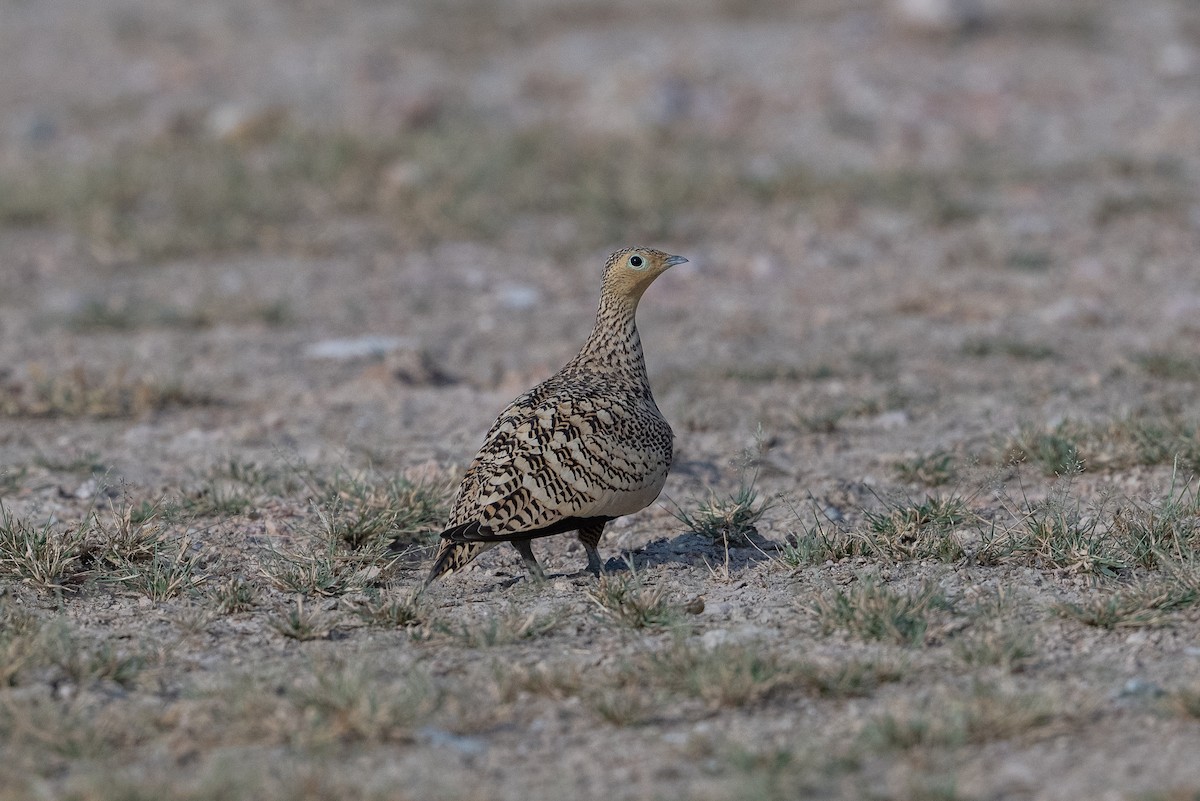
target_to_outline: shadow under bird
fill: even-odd
[[[554,375],[514,400],[499,416],[461,482],[426,584],[464,567],[484,551],[502,542],[512,542],[533,577],[545,577],[530,547],[533,539],[575,530],[586,551],[588,570],[598,576],[602,569],[597,547],[608,521],[644,509],[658,497],[671,467],[673,432],[652,398],[634,312],[650,283],[672,266],[687,262],[685,258],[646,248],[625,248],[611,255],[606,262],[595,326],[578,354]]]

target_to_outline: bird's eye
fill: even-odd
[[[635,254],[629,258],[628,264],[635,269],[641,269],[644,267],[645,263],[644,259],[639,255]]]

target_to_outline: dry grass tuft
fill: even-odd
[[[561,615],[555,614],[540,614],[536,611],[525,612],[513,607],[489,615],[477,621],[452,624],[434,621],[431,626],[432,631],[445,635],[462,647],[469,648],[494,647],[547,636],[562,623]]]
[[[302,641],[320,639],[328,636],[333,626],[333,622],[327,617],[305,608],[303,596],[297,596],[294,604],[270,621],[271,628],[286,638]]]
[[[751,538],[757,531],[756,524],[772,506],[771,498],[761,499],[752,482],[729,495],[723,497],[710,490],[707,498],[697,504],[694,513],[677,506],[673,514],[688,530],[727,547],[738,547],[752,544]]]
[[[1002,691],[991,685],[976,683],[967,695],[943,693],[938,697],[921,701],[902,700],[891,704],[889,711],[873,718],[861,732],[864,742],[875,747],[906,750],[915,748],[952,747],[1011,739],[1037,730],[1064,716],[1067,712],[1046,696]]]
[[[74,585],[89,572],[84,568],[85,545],[85,531],[80,527],[58,528],[49,523],[37,526],[13,515],[0,503],[0,576],[26,583],[41,590],[68,591],[73,592],[78,588]]]
[[[669,627],[678,624],[682,617],[682,609],[666,601],[664,589],[660,586],[647,586],[630,564],[628,573],[609,574],[601,576],[594,590],[588,590],[587,595],[604,615],[623,626],[636,629]]]
[[[432,609],[419,590],[403,594],[386,595],[377,599],[365,602],[355,608],[355,615],[370,625],[385,628],[408,628],[428,624],[431,619]]]
[[[812,604],[822,628],[828,633],[840,628],[866,640],[877,640],[916,647],[924,642],[934,613],[949,608],[945,598],[935,584],[924,583],[912,594],[897,593],[878,583],[877,579],[869,576],[862,578],[846,590],[836,589],[822,595]]]
[[[0,384],[0,415],[21,418],[92,418],[101,419],[132,418],[172,408],[214,405],[215,398],[186,390],[177,382],[165,381],[151,376],[130,377],[126,369],[120,369],[100,377],[91,376],[81,367],[59,375],[49,376],[36,367],[30,367],[28,381]]]

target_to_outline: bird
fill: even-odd
[[[673,431],[652,396],[635,315],[641,296],[660,274],[688,259],[651,248],[629,247],[613,252],[605,262],[595,323],[578,354],[556,373],[512,401],[493,424],[460,483],[425,586],[466,566],[483,552],[503,542],[510,542],[520,555],[530,577],[544,581],[545,574],[532,552],[532,540],[575,530],[587,555],[587,570],[598,578],[603,569],[597,548],[608,521],[643,510],[660,495],[673,460]]]

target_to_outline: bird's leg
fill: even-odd
[[[598,578],[603,571],[602,563],[598,553],[597,546],[602,536],[605,525],[605,521],[590,524],[578,530],[578,537],[584,548],[587,556],[587,570]]]
[[[529,576],[539,581],[545,581],[545,573],[535,558],[531,546],[531,541],[527,539],[521,539],[517,540],[513,540],[512,544],[520,554]]]

